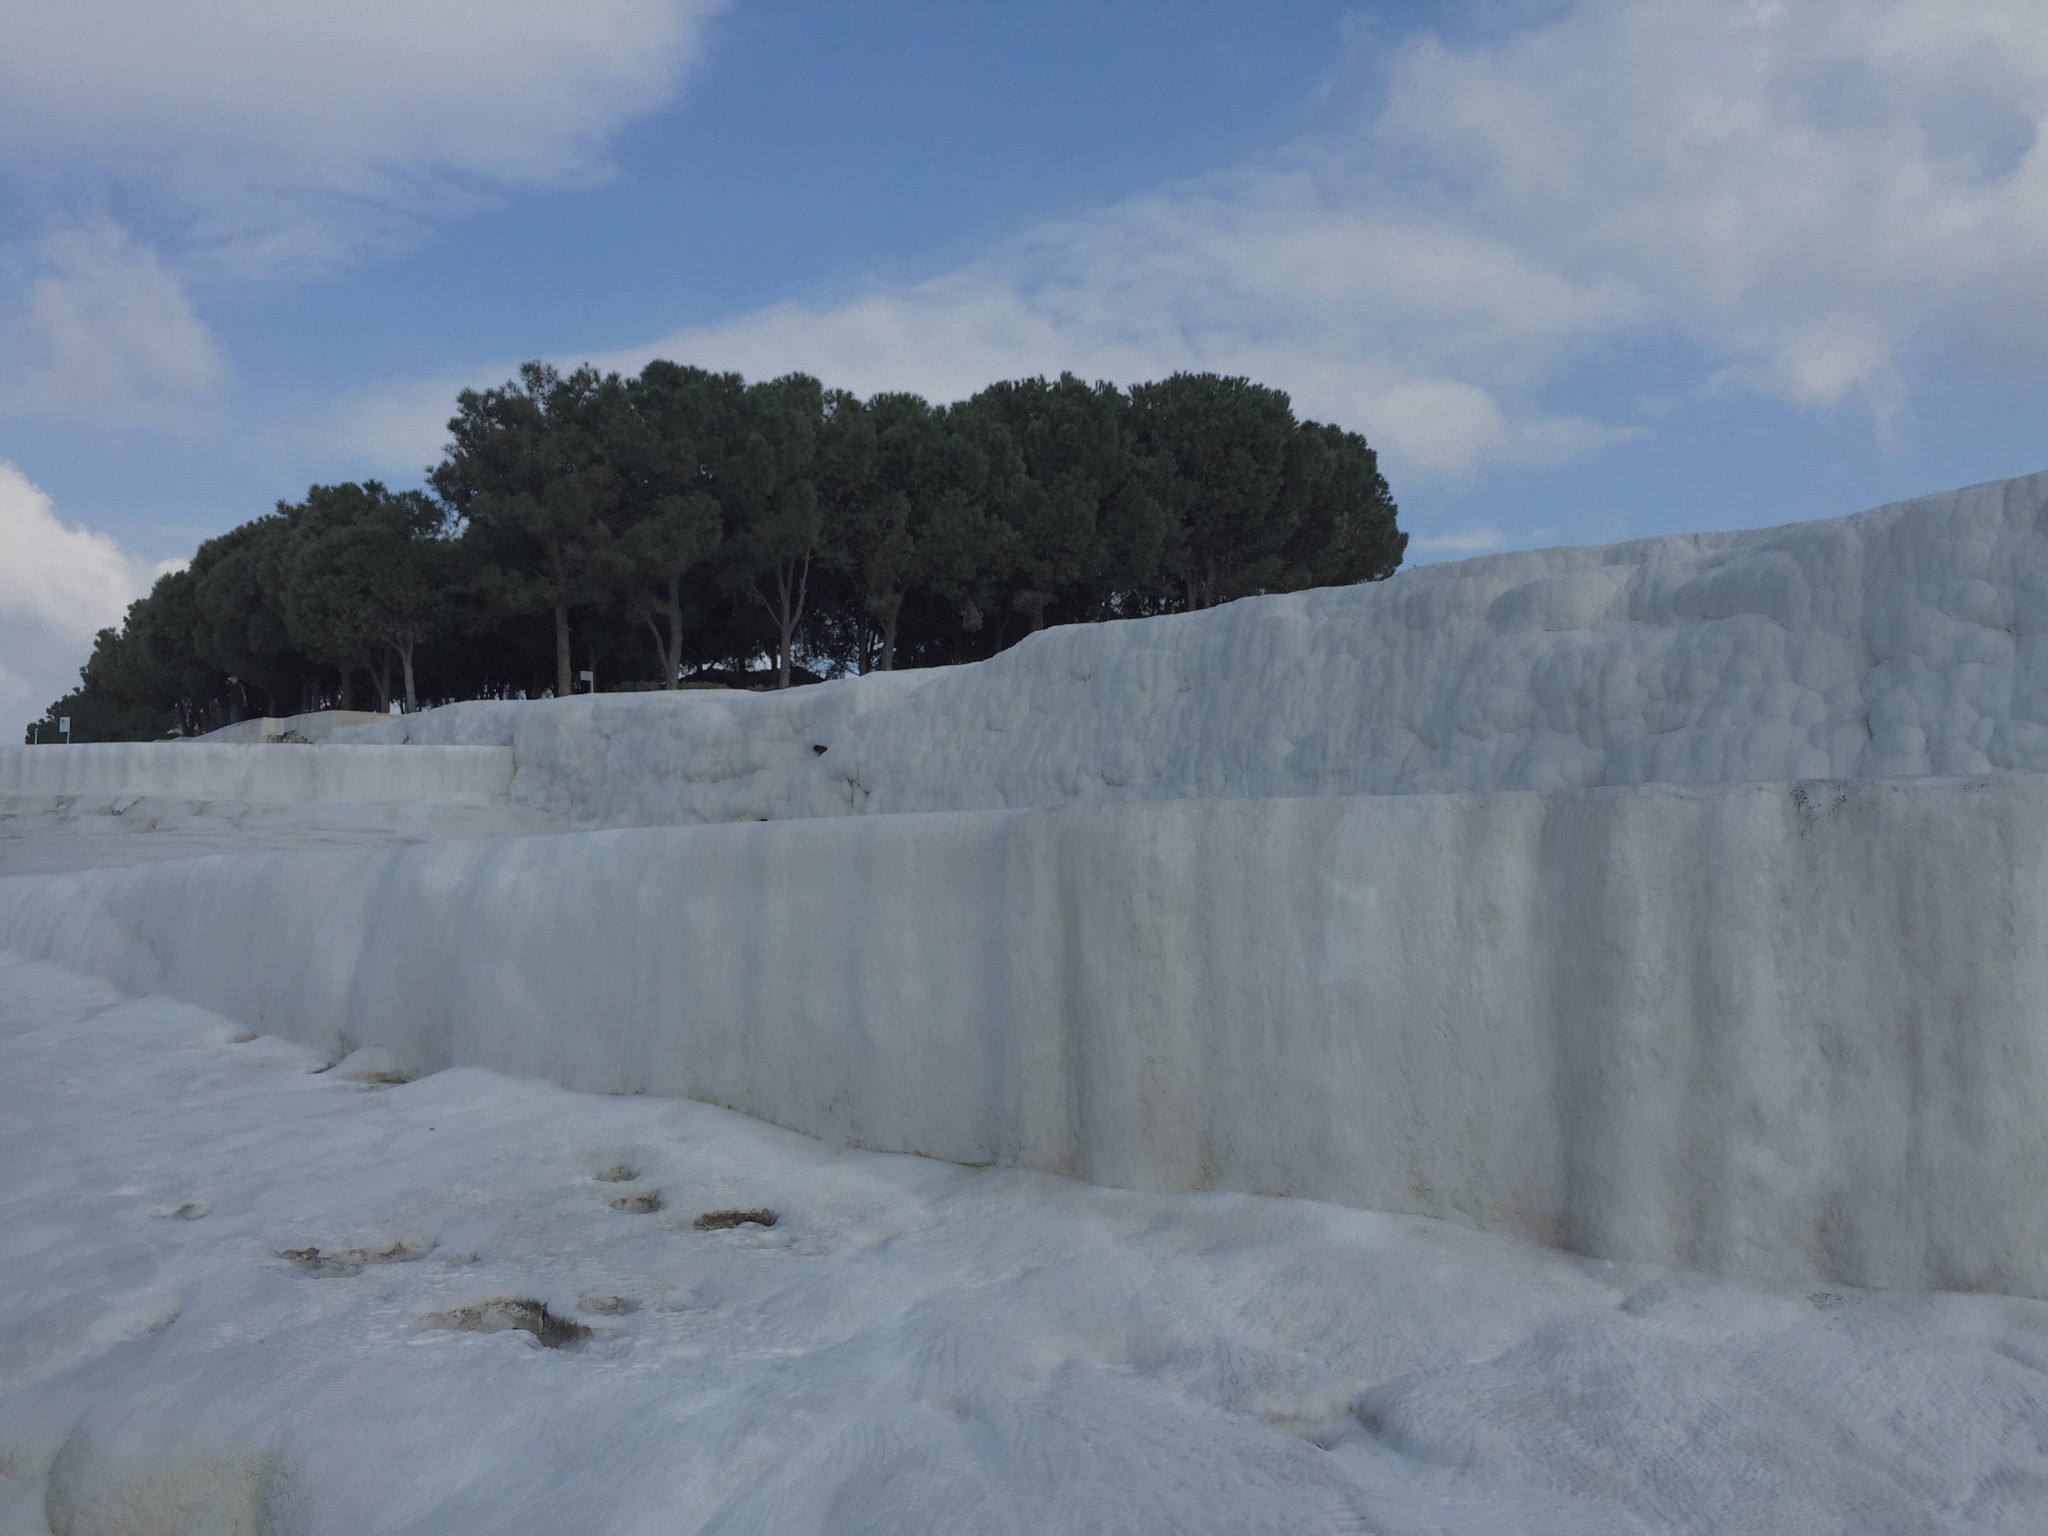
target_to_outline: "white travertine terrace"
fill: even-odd
[[[2048,771],[2048,473],[1829,520],[1758,532],[1682,535],[1601,547],[1504,554],[1403,572],[1385,583],[1252,599],[1200,614],[1051,629],[978,666],[865,678],[773,694],[602,695],[533,705],[478,702],[334,732],[333,741],[511,745],[519,758],[513,798],[597,824],[773,819],[843,813],[1047,807],[1125,799],[1384,794]]]
[[[505,801],[514,775],[514,755],[507,747],[471,746],[412,751],[386,746],[340,745],[268,745],[182,743],[101,743],[0,750],[0,798],[131,795],[264,804],[466,802]]]
[[[964,1161],[1012,1162],[1140,1188],[1282,1192],[1447,1217],[1611,1257],[1888,1286],[2048,1290],[2048,777],[2048,474],[1805,526],[1483,558],[1356,588],[1251,600],[1197,615],[1047,631],[986,664],[762,694],[611,695],[538,704],[468,704],[332,734],[354,746],[212,748],[244,756],[372,751],[397,799],[419,763],[460,747],[510,756],[509,805],[589,830],[552,837],[241,856],[0,881],[0,943],[312,1043],[383,1047],[413,1070],[472,1063],[603,1090],[697,1096],[828,1138]],[[24,783],[64,749],[29,748],[0,763],[0,783]],[[166,763],[206,747],[128,748]]]

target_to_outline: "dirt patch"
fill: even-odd
[[[638,1303],[632,1299],[615,1295],[590,1293],[580,1296],[578,1300],[579,1310],[605,1316],[616,1316],[625,1315],[637,1310]]]
[[[631,1214],[651,1214],[663,1208],[659,1190],[638,1190],[616,1197],[609,1203],[613,1210]]]
[[[593,1177],[598,1181],[611,1183],[630,1182],[638,1177],[638,1170],[622,1162],[612,1164],[596,1173]]]
[[[526,1298],[499,1298],[473,1306],[430,1315],[427,1320],[433,1326],[452,1330],[488,1333],[515,1330],[528,1332],[545,1348],[562,1348],[580,1343],[593,1335],[593,1329],[555,1314],[542,1302]]]
[[[383,1249],[354,1248],[327,1252],[315,1246],[283,1250],[278,1255],[307,1274],[324,1277],[343,1277],[358,1274],[368,1265],[415,1261],[433,1250],[435,1243],[414,1244],[401,1241]]]
[[[696,1217],[692,1224],[695,1229],[704,1231],[732,1229],[744,1225],[755,1225],[770,1229],[777,1223],[777,1215],[771,1209],[725,1209],[705,1212]]]

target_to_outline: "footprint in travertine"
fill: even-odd
[[[581,1311],[604,1316],[622,1316],[637,1310],[637,1301],[621,1296],[597,1293],[586,1293],[578,1298],[578,1306]]]
[[[453,1330],[490,1333],[511,1330],[525,1331],[547,1348],[560,1348],[582,1342],[593,1335],[594,1329],[554,1314],[543,1302],[526,1298],[498,1298],[476,1305],[430,1315],[426,1320],[430,1325]]]
[[[635,1168],[624,1162],[614,1162],[596,1172],[593,1177],[600,1182],[614,1183],[631,1181],[640,1176]]]
[[[704,1231],[733,1229],[745,1225],[753,1225],[771,1229],[777,1222],[777,1214],[768,1208],[751,1209],[725,1209],[703,1212],[691,1223],[696,1230]]]
[[[613,1210],[631,1214],[650,1214],[658,1211],[663,1207],[659,1191],[652,1188],[625,1193],[611,1200],[610,1205]]]
[[[358,1274],[368,1265],[415,1261],[433,1250],[435,1242],[428,1240],[421,1243],[398,1242],[384,1248],[355,1248],[325,1251],[315,1246],[282,1250],[279,1256],[309,1275],[324,1277],[343,1277]]]

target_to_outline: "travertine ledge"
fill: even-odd
[[[464,1062],[598,1090],[695,1096],[831,1139],[967,1162],[1002,1161],[1135,1188],[1260,1190],[1443,1216],[1604,1256],[1873,1286],[2048,1291],[2048,780],[2029,775],[1980,780],[1834,781],[1475,794],[1144,802],[1056,811],[920,814],[597,832],[391,849],[266,853],[0,882],[0,945],[194,1002],[261,1029],[328,1046],[379,1044],[418,1071]]]

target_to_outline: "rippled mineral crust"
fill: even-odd
[[[1680,535],[1599,547],[1511,553],[1405,571],[1382,583],[1243,600],[1205,613],[1050,629],[977,666],[859,678],[776,694],[603,695],[541,704],[477,702],[334,733],[331,741],[514,746],[519,766],[511,797],[595,824],[742,820],[869,812],[1049,807],[1118,799],[1468,792],[1639,784],[2048,772],[2048,473],[1977,486],[1842,518],[1761,531]]]

